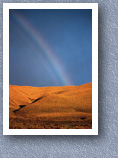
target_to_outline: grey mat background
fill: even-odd
[[[118,92],[118,69],[117,71],[118,65],[118,0],[43,0],[0,0],[0,158],[77,158],[81,157],[82,158],[114,158],[118,157],[118,96],[117,98]],[[81,2],[95,2],[99,4],[99,135],[97,136],[3,136],[2,133],[3,123],[2,125],[3,117],[2,119],[3,101],[2,99],[3,95],[3,90],[2,67],[3,69],[2,61],[3,57],[2,38],[2,4],[11,2],[13,3],[18,2],[52,2],[56,3],[63,2],[68,3]]]

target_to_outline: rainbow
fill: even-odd
[[[46,58],[47,58],[49,63],[52,65],[53,71],[57,74],[63,85],[72,85],[71,80],[70,82],[69,78],[66,73],[62,67],[61,63],[60,62],[56,57],[54,52],[49,47],[46,42],[41,36],[39,32],[40,31],[37,31],[33,25],[30,24],[32,23],[30,23],[23,17],[19,14],[15,12],[14,15],[14,17],[18,24],[29,34],[33,41],[35,41],[40,48],[42,49],[45,54]]]

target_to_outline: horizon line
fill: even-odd
[[[9,84],[9,86],[15,86],[28,87],[34,87],[38,88],[51,87],[64,87],[71,86],[75,86],[77,85],[70,85],[58,86],[47,86],[39,87],[35,86],[23,85],[15,85]],[[93,82],[89,82],[87,83],[86,83],[78,85],[77,86],[79,86],[92,83]]]

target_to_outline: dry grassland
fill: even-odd
[[[92,127],[92,83],[88,83],[80,86],[74,86],[52,87],[40,87],[20,86],[10,85],[9,88],[9,128],[12,129],[91,129]]]

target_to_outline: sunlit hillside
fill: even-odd
[[[10,85],[9,88],[9,107],[10,119],[9,117],[10,128],[15,129],[52,129],[50,128],[57,129],[83,129],[92,128],[92,83],[88,83],[80,86],[74,86],[52,87],[40,87],[20,86]]]

